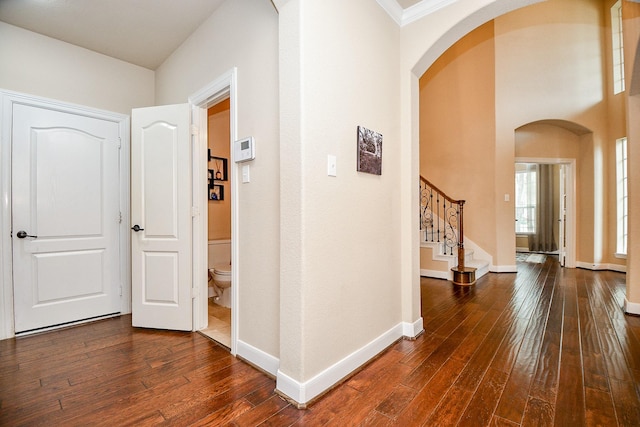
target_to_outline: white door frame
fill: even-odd
[[[194,207],[193,228],[193,277],[196,296],[193,303],[193,331],[205,328],[208,322],[208,273],[207,257],[208,247],[208,199],[205,185],[208,176],[207,155],[208,142],[207,121],[207,109],[226,98],[230,98],[230,164],[231,210],[231,277],[232,281],[231,292],[231,354],[235,356],[237,352],[239,313],[239,243],[237,165],[234,159],[232,143],[237,139],[237,69],[234,67],[189,97],[189,102],[192,106],[192,122],[197,132],[194,138],[193,163],[193,203]]]
[[[566,231],[566,250],[565,267],[570,268],[576,268],[576,236],[577,232],[576,215],[576,159],[566,158],[539,158],[515,157],[515,163],[559,164],[567,166],[566,175],[566,217],[565,227]]]
[[[0,308],[0,340],[15,336],[14,322],[11,223],[12,206],[11,201],[11,131],[13,116],[13,104],[20,104],[42,108],[115,122],[119,124],[119,135],[121,143],[119,159],[120,165],[119,175],[120,181],[120,207],[122,215],[122,221],[120,225],[120,251],[121,275],[120,279],[121,293],[121,313],[131,312],[131,280],[129,217],[129,149],[130,121],[129,116],[121,114],[10,91],[0,90],[0,107],[1,111],[0,124]]]

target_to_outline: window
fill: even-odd
[[[627,252],[628,220],[627,222],[628,206],[627,177],[627,138],[621,138],[616,141],[616,171],[617,183],[616,182],[617,191],[617,255],[625,256]]]
[[[613,72],[614,94],[622,93],[625,89],[624,70],[623,32],[622,29],[622,14],[621,1],[618,0],[611,9],[612,48],[613,60]]]
[[[535,218],[536,220],[537,180],[536,164],[516,164],[515,185],[516,224],[516,233],[535,233],[536,229]]]

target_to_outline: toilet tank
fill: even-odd
[[[212,269],[214,265],[223,264],[231,264],[231,240],[209,240],[208,243],[208,268]]]

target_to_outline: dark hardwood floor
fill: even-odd
[[[0,425],[92,426],[157,425],[318,426],[322,425],[437,426],[451,425],[472,426],[594,426],[640,426],[640,318],[625,316],[621,308],[624,295],[625,274],[561,268],[551,257],[543,264],[518,262],[518,274],[490,274],[480,279],[473,288],[455,288],[447,281],[422,279],[422,308],[426,332],[415,341],[399,341],[355,375],[304,410],[298,410],[274,394],[275,381],[238,359],[200,334],[133,329],[128,316],[29,337],[0,341]]]

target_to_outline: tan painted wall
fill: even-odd
[[[600,0],[551,0],[496,18],[496,81],[500,82],[496,96],[498,145],[503,148],[504,159],[508,161],[507,151],[512,150],[513,130],[525,124],[547,119],[560,119],[580,124],[592,131],[591,137],[583,137],[578,164],[585,165],[579,178],[578,233],[577,260],[588,263],[601,263],[606,261],[606,212],[604,207],[607,202],[604,181],[608,173],[606,169],[608,129],[604,68],[601,61],[594,61],[593,58],[603,58],[606,53],[602,39],[603,8]],[[497,208],[504,216],[513,209],[511,202]],[[509,248],[501,247],[503,253]],[[511,184],[509,192],[514,193]]]
[[[274,357],[279,356],[279,284],[280,280],[279,261],[279,189],[278,66],[278,16],[271,2],[259,0],[230,0],[223,3],[156,71],[156,91],[157,105],[186,102],[188,97],[232,68],[237,66],[238,80],[238,137],[255,136],[256,159],[250,163],[251,183],[239,185],[238,202],[240,235],[233,238],[239,246],[239,339]],[[236,175],[232,180],[240,180]]]
[[[489,253],[496,253],[495,224],[491,219],[494,215],[495,197],[493,178],[495,167],[495,87],[494,82],[495,70],[493,22],[489,22],[466,36],[444,53],[420,79],[420,174],[445,192],[450,198],[466,200],[464,232],[467,237],[478,243]]]
[[[115,112],[129,115],[132,108],[154,105],[154,72],[150,70],[32,32],[1,22],[0,23],[0,88]]]
[[[221,185],[224,189],[224,200],[209,200],[208,205],[208,240],[231,239],[231,177],[229,171],[230,165],[230,119],[229,100],[223,102],[223,108],[217,109],[213,107],[209,109],[208,122],[208,146],[212,156],[220,158],[227,159],[227,169],[228,181],[215,181],[215,185]],[[218,160],[210,160],[208,166],[209,170],[218,170],[222,168],[222,163]]]
[[[627,302],[633,304],[633,313],[640,314],[640,238],[636,237],[640,235],[640,150],[637,145],[640,140],[640,95],[640,4],[623,0],[623,27],[625,31],[624,39],[625,47],[625,74],[628,91],[627,96],[627,125],[629,172],[628,178],[629,206],[629,234],[627,264]]]

